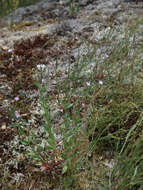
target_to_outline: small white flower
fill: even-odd
[[[82,103],[82,106],[83,108],[86,107],[84,103]]]
[[[86,85],[89,86],[90,86],[90,82],[86,82]]]
[[[19,97],[15,97],[14,100],[17,101],[19,100]]]
[[[20,117],[20,113],[16,111],[15,114],[16,118],[19,118]]]
[[[45,84],[46,83],[46,79],[44,77],[42,80],[42,84]]]
[[[42,66],[38,65],[37,66],[38,70],[40,70],[40,67]]]
[[[99,80],[99,84],[102,85],[103,85],[103,81],[101,80]]]
[[[44,70],[46,66],[44,64],[41,64],[37,65],[38,70]]]

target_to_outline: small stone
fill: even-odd
[[[6,128],[6,123],[3,123],[1,127],[2,130],[5,130]]]

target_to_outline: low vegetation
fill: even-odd
[[[142,55],[143,47],[136,37],[136,33],[140,31],[137,24],[135,28],[131,23],[123,33],[122,39],[118,39],[114,34],[112,27],[106,36],[100,41],[91,46],[90,42],[86,43],[87,51],[86,55],[80,55],[80,51],[77,59],[72,66],[67,67],[64,77],[62,77],[62,72],[57,60],[55,70],[51,77],[50,70],[45,78],[45,71],[39,65],[39,78],[34,84],[39,91],[39,99],[41,106],[41,121],[40,130],[27,128],[25,119],[18,112],[12,111],[15,122],[12,128],[18,128],[19,132],[18,141],[23,148],[17,158],[17,167],[23,167],[25,172],[19,176],[13,177],[13,181],[7,186],[10,176],[8,168],[2,168],[3,174],[0,180],[3,189],[21,189],[24,187],[31,189],[53,189],[96,190],[132,190],[143,189],[143,129],[143,78],[142,74],[143,64]],[[96,53],[99,48],[103,48],[104,44],[109,47],[108,55],[104,57],[98,57]],[[55,81],[55,86],[49,92],[51,81]],[[19,98],[17,96],[15,100],[18,107]]]

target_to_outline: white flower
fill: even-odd
[[[99,84],[102,85],[103,85],[103,81],[101,80],[99,80]]]
[[[38,70],[43,70],[47,67],[43,64],[38,64],[40,65],[37,65]]]
[[[19,100],[19,97],[15,97],[14,100],[17,101]]]
[[[90,82],[86,82],[86,85],[89,86],[90,86]]]
[[[15,114],[16,118],[20,118],[20,113],[16,111],[15,110]]]
[[[42,84],[45,84],[46,83],[46,79],[44,77],[42,80]]]

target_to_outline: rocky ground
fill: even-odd
[[[53,93],[55,89],[56,81],[52,80],[55,75],[55,68],[58,61],[59,68],[59,81],[63,79],[67,74],[68,67],[69,65],[73,66],[79,56],[84,55],[88,56],[88,50],[93,48],[95,44],[103,40],[110,29],[113,29],[113,35],[115,35],[115,39],[118,41],[122,39],[127,26],[134,26],[137,20],[141,18],[143,14],[143,2],[138,2],[118,0],[119,1],[107,0],[84,0],[79,3],[74,3],[71,8],[69,3],[50,1],[45,0],[26,8],[19,8],[12,14],[2,19],[1,18],[0,41],[0,159],[0,176],[2,176],[3,167],[9,167],[9,172],[19,175],[23,175],[23,164],[17,168],[13,167],[16,160],[23,147],[19,145],[18,129],[11,126],[16,121],[16,113],[19,113],[27,122],[26,126],[35,130],[41,130],[38,128],[42,123],[42,113],[39,101],[39,91],[35,83],[40,76],[40,72],[44,67],[43,77],[46,78],[48,71],[50,80],[48,93]],[[95,54],[96,59],[104,60],[109,55],[111,50],[116,45],[116,41],[111,44],[103,43]],[[52,100],[53,110],[54,110],[53,119],[58,118],[59,111],[54,102]],[[142,30],[137,35],[137,42],[142,42]],[[94,65],[95,66],[93,62],[87,70],[93,69]],[[141,30],[143,26],[141,22]],[[0,182],[2,186],[6,186]]]

